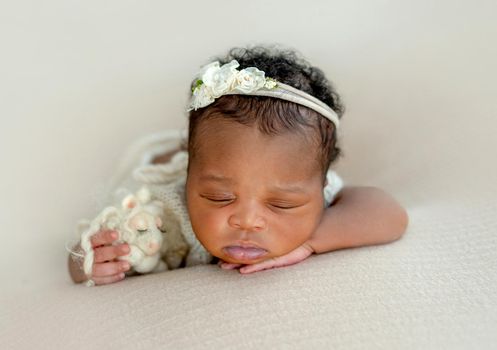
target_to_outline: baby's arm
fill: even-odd
[[[347,186],[340,191],[331,206],[325,209],[321,223],[311,238],[307,243],[312,247],[315,253],[322,253],[340,249],[387,243],[399,239],[406,230],[408,223],[408,216],[406,210],[392,197],[381,189],[373,187],[353,187]]]

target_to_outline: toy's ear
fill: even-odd
[[[125,209],[130,209],[134,208],[137,204],[137,198],[132,194],[128,194],[122,201],[122,208]]]

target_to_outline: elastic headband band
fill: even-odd
[[[284,83],[277,82],[277,87],[271,90],[265,89],[260,89],[247,94],[242,92],[234,91],[225,93],[225,95],[235,94],[248,95],[254,95],[274,97],[296,103],[307,107],[316,111],[334,123],[337,130],[339,126],[339,120],[338,116],[334,110],[320,100],[309,94]]]

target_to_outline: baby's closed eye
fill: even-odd
[[[269,204],[272,206],[276,208],[283,209],[290,209],[299,207],[300,205],[285,204],[281,204],[277,203],[279,204]]]
[[[226,202],[231,201],[235,199],[234,197],[224,196],[211,196],[213,195],[207,196],[201,195],[201,197],[206,199],[212,202]]]
[[[282,200],[271,200],[266,202],[266,204],[272,207],[279,209],[291,209],[299,207],[303,205],[299,203]],[[202,195],[202,197],[211,202],[218,203],[228,203],[233,202],[237,199],[233,197],[209,196]]]

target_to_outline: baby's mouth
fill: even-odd
[[[228,255],[234,259],[242,261],[257,259],[269,253],[267,250],[261,248],[251,247],[231,246],[223,247],[223,251]]]

